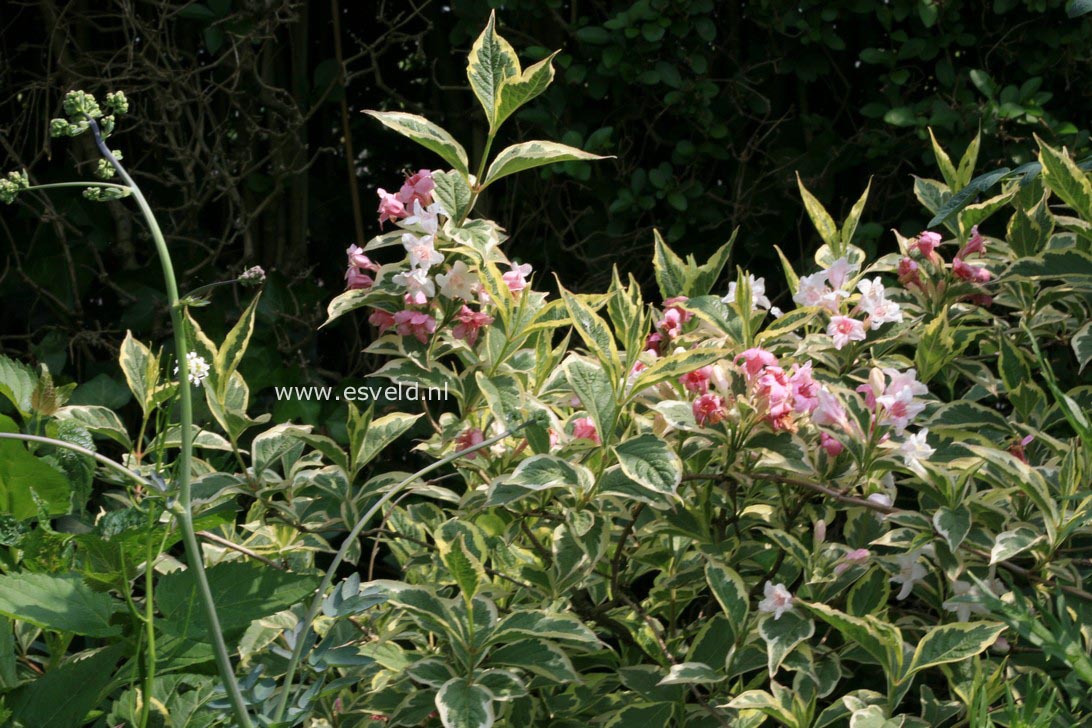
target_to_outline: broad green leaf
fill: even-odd
[[[1039,159],[1043,167],[1043,179],[1048,187],[1083,219],[1092,221],[1092,184],[1087,173],[1079,168],[1065,149],[1055,150],[1036,136],[1040,149]]]
[[[955,552],[966,536],[970,529],[972,523],[971,512],[964,504],[954,508],[942,507],[937,510],[932,519],[935,529],[946,541],[950,549]]]
[[[871,176],[865,190],[852,207],[849,214],[843,224],[840,232],[840,236],[842,243],[842,251],[851,245],[869,195],[871,184]]]
[[[1018,191],[1018,186],[1013,184],[1008,190],[981,202],[966,205],[958,214],[959,227],[964,233],[969,235],[973,227],[980,224],[1001,209],[1009,204]]]
[[[116,643],[91,654],[84,654],[71,658],[59,667],[48,671],[45,675],[23,686],[6,696],[6,704],[12,709],[12,716],[18,725],[56,728],[85,725],[89,712],[102,703],[104,693],[114,679],[114,669],[124,650],[122,643]]]
[[[28,417],[31,411],[31,399],[37,383],[38,377],[30,367],[0,354],[0,394],[9,400],[23,418]]]
[[[158,381],[159,371],[159,362],[149,348],[133,337],[131,331],[127,331],[126,336],[120,347],[119,362],[131,392],[146,416],[154,406],[153,391]]]
[[[798,722],[791,709],[791,700],[787,706],[767,692],[762,690],[747,690],[734,698],[724,706],[739,710],[758,710],[782,725],[789,726],[797,726]]]
[[[757,336],[756,342],[761,345],[768,341],[792,332],[806,325],[819,314],[820,309],[813,307],[796,308],[784,314],[778,318],[772,320],[768,326]]]
[[[254,328],[254,316],[261,295],[260,291],[252,300],[225,338],[218,350],[214,362],[210,362],[215,373],[215,378],[210,377],[221,394],[226,387],[231,376],[237,369],[244,355]]]
[[[570,488],[581,493],[586,492],[592,485],[594,477],[589,469],[578,463],[572,463],[562,458],[547,453],[530,457],[520,462],[513,473],[504,481],[532,490],[541,490],[557,487]]]
[[[480,190],[502,178],[521,171],[559,162],[598,160],[607,158],[559,143],[541,140],[535,140],[521,143],[510,146],[500,152],[489,165],[484,182],[480,184]]]
[[[1054,230],[1055,220],[1049,208],[1050,191],[1045,191],[1037,204],[1027,210],[1017,206],[1007,225],[1006,237],[1016,256],[1027,257],[1037,255],[1045,248]]]
[[[324,327],[348,313],[360,308],[371,305],[382,298],[387,296],[381,292],[370,289],[353,289],[344,291],[332,298],[327,306],[327,317],[320,327]]]
[[[18,520],[30,519],[39,515],[39,507],[50,515],[63,515],[69,512],[72,487],[66,475],[43,460],[30,453],[24,443],[16,440],[2,439],[0,443],[0,512]],[[18,428],[10,418],[0,414],[0,432],[19,433]]]
[[[606,444],[613,435],[617,409],[613,385],[610,378],[600,365],[581,357],[571,357],[564,366],[567,381],[593,419],[602,442]]]
[[[646,488],[656,493],[673,494],[681,481],[682,473],[682,461],[666,441],[652,434],[644,434],[625,441],[612,448],[617,457],[624,474]]]
[[[366,110],[365,113],[375,118],[384,125],[436,153],[465,177],[469,175],[467,154],[465,150],[447,131],[421,116],[402,112],[387,112]]]
[[[847,597],[846,604],[848,613],[854,616],[863,617],[873,612],[887,604],[890,593],[890,582],[885,572],[878,568],[871,568],[865,576],[857,580],[851,588]]]
[[[543,639],[529,639],[502,645],[491,650],[489,654],[489,664],[516,667],[556,683],[574,682],[580,679],[567,654],[556,645]]]
[[[114,411],[105,407],[93,405],[71,405],[60,408],[55,415],[61,419],[68,419],[78,424],[93,434],[107,437],[120,444],[128,450],[132,448],[132,443],[120,419]]]
[[[489,133],[493,135],[499,125],[498,110],[501,100],[501,89],[507,79],[520,76],[521,70],[519,60],[514,48],[496,32],[495,12],[491,12],[487,25],[473,45],[468,58],[467,73],[471,88],[478,99],[489,123]]]
[[[1005,531],[998,534],[991,552],[990,565],[1007,560],[1030,548],[1043,539],[1043,535],[1026,526],[1015,529]]]
[[[1080,372],[1084,369],[1092,358],[1092,322],[1087,323],[1072,336],[1070,343],[1078,362]]]
[[[0,614],[32,624],[47,630],[96,637],[111,637],[121,634],[121,628],[109,623],[115,611],[112,599],[106,594],[93,591],[77,574],[54,575],[39,573],[19,572],[0,576]]]
[[[533,638],[572,642],[599,646],[599,640],[593,632],[576,617],[563,612],[555,612],[524,610],[511,613],[500,621],[490,639],[490,644],[496,644],[513,641],[517,639]]]
[[[249,404],[249,388],[241,374],[234,372],[227,382],[221,399],[208,387],[205,391],[207,404],[212,415],[233,440],[237,440],[241,434],[251,427],[267,422],[272,418],[268,412],[252,418],[245,414]]]
[[[793,268],[791,263],[787,258],[778,245],[773,246],[779,257],[790,294],[795,295],[799,288],[799,278]]]
[[[780,618],[775,619],[773,615],[769,615],[760,623],[759,632],[766,644],[769,676],[773,677],[788,654],[798,645],[812,636],[815,630],[814,621],[793,610],[781,613]]]
[[[462,594],[463,600],[471,600],[476,594],[481,583],[486,580],[482,566],[474,556],[468,553],[463,543],[463,539],[460,535],[455,541],[450,543],[441,541],[438,545],[441,559],[454,579]]]
[[[660,358],[651,366],[641,371],[630,389],[631,394],[635,394],[645,389],[665,381],[675,380],[685,374],[726,359],[730,357],[731,353],[728,349],[698,348]]]
[[[352,464],[354,473],[370,462],[387,447],[413,426],[416,421],[424,415],[412,415],[404,413],[395,412],[371,421],[365,432],[360,446],[352,460]]]
[[[1092,278],[1092,254],[1077,248],[1049,250],[1038,256],[1017,260],[1004,274],[1004,278],[1023,278],[1036,279],[1051,278],[1068,280]]]
[[[669,702],[654,702],[629,705],[608,716],[603,728],[629,728],[633,726],[665,726],[672,725],[672,718],[674,711],[674,704]]]
[[[797,604],[808,610],[841,633],[845,640],[856,643],[888,670],[898,671],[901,667],[903,641],[901,632],[895,625],[884,622],[870,615],[856,617],[839,611],[822,603],[810,603],[797,600]]]
[[[927,383],[940,372],[960,353],[947,318],[947,313],[943,312],[925,325],[920,334],[915,353],[915,361],[919,379],[922,383]]]
[[[720,277],[724,267],[731,255],[739,231],[737,227],[727,242],[723,245],[703,264],[695,267],[692,262],[688,264],[688,283],[686,289],[686,295],[691,297],[709,295]]]
[[[433,191],[433,195],[449,218],[457,222],[464,220],[470,211],[473,195],[465,176],[455,171],[446,172],[442,171],[433,171],[432,176],[435,187]]]
[[[797,175],[798,187],[807,213],[822,240],[838,255],[843,248],[837,227],[833,219],[821,203],[806,189],[798,172]]]
[[[580,335],[589,351],[595,355],[609,371],[618,372],[621,366],[617,348],[610,327],[581,296],[571,293],[559,284],[561,296],[570,315],[574,327]]]
[[[239,637],[252,621],[295,605],[312,594],[318,583],[318,578],[310,575],[277,571],[253,562],[234,561],[215,564],[207,569],[207,577],[225,637]],[[204,608],[191,571],[172,572],[161,577],[156,589],[156,602],[165,617],[160,623],[166,633],[192,640],[207,639],[208,631]]]
[[[513,113],[528,102],[542,93],[553,82],[554,72],[552,61],[559,51],[555,51],[546,58],[522,71],[519,75],[506,78],[501,85],[497,102],[493,130],[497,128]]]
[[[705,684],[718,682],[723,679],[724,675],[718,675],[709,665],[699,662],[685,662],[672,665],[667,675],[657,685],[694,684]]]
[[[490,728],[495,722],[492,694],[485,688],[464,677],[458,677],[446,682],[436,695],[435,702],[443,728]]]
[[[496,701],[507,701],[526,696],[528,691],[526,685],[519,675],[510,670],[502,669],[490,669],[475,673],[475,680],[487,689]]]
[[[256,477],[260,478],[266,469],[274,466],[276,460],[295,450],[292,459],[297,459],[303,446],[299,436],[310,434],[311,427],[295,425],[288,423],[281,423],[263,432],[255,437],[251,445],[252,466]],[[290,470],[287,463],[282,471],[286,476]]]
[[[658,230],[654,229],[654,255],[653,262],[655,275],[661,295],[664,300],[686,294],[689,289],[688,270],[685,262],[673,252],[663,239]]]
[[[898,681],[901,682],[915,673],[933,666],[963,660],[983,652],[995,642],[997,638],[1007,628],[1004,624],[993,622],[977,622],[940,625],[932,628],[924,635],[918,644],[906,672]]]
[[[389,601],[392,605],[410,613],[424,628],[437,634],[453,637],[459,634],[458,620],[452,608],[454,601],[439,597],[428,588],[411,586],[398,582],[375,582],[388,589]]]
[[[527,419],[527,412],[523,403],[523,399],[517,379],[509,374],[502,374],[489,377],[482,371],[477,371],[475,375],[475,381],[486,400],[492,413],[498,422],[507,427],[514,427],[523,422]]]
[[[976,177],[955,194],[935,180],[916,178],[914,188],[915,194],[925,207],[935,214],[926,227],[934,228],[941,223],[955,232],[955,227],[950,220],[972,201],[978,195],[984,192],[1015,172],[1006,167]]]
[[[966,185],[971,181],[975,166],[977,162],[981,141],[981,127],[974,138],[968,145],[960,161],[957,172],[958,180],[958,187],[961,188]],[[958,189],[953,186],[953,190]]]
[[[446,683],[457,676],[454,667],[449,661],[436,657],[429,657],[421,660],[413,664],[406,672],[415,681],[438,689]]]
[[[741,577],[736,571],[725,565],[711,561],[706,564],[704,569],[707,582],[714,596],[738,634],[742,629],[749,611],[749,598],[747,589]]]

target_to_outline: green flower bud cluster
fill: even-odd
[[[94,173],[97,178],[104,180],[110,180],[116,175],[116,171],[112,164],[107,159],[99,159]],[[111,150],[114,157],[119,160],[123,159],[123,154],[118,150]]]
[[[70,136],[75,137],[89,129],[89,119],[97,119],[104,139],[113,132],[116,123],[115,116],[126,113],[129,105],[127,97],[122,91],[108,93],[104,107],[108,113],[104,115],[103,109],[93,95],[80,90],[68,92],[62,105],[68,118],[56,118],[51,120],[50,133],[52,137]]]
[[[0,178],[0,202],[7,204],[11,204],[14,200],[18,192],[29,187],[29,180],[26,171],[13,171],[8,174],[6,178]]]
[[[132,193],[128,188],[106,187],[90,187],[83,190],[82,194],[85,199],[97,202],[107,202],[127,197]]]

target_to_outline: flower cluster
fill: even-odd
[[[949,284],[958,283],[973,286],[973,292],[964,296],[968,301],[983,306],[992,305],[992,296],[982,290],[982,286],[992,280],[993,276],[985,264],[986,239],[979,231],[977,226],[973,226],[967,240],[954,255],[949,267],[937,249],[944,243],[940,234],[929,231],[922,232],[915,238],[908,239],[898,238],[905,254],[899,260],[897,269],[900,283],[909,289],[917,289],[927,293],[942,292]]]
[[[187,352],[186,359],[186,364],[189,381],[195,386],[201,386],[203,382],[210,374],[210,366],[206,360],[195,351]],[[180,367],[176,366],[174,372],[177,376]]]

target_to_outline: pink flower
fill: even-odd
[[[858,283],[858,289],[861,293],[859,304],[860,308],[867,314],[871,330],[879,329],[885,322],[901,322],[903,318],[900,306],[885,297],[885,289],[880,278],[876,277],[870,281],[866,279],[862,280]]]
[[[825,432],[820,432],[820,444],[829,457],[837,457],[843,451],[844,447],[842,443],[837,439]]]
[[[485,440],[483,430],[476,428],[469,428],[456,437],[456,450],[463,450],[481,443]],[[463,456],[469,460],[475,459],[482,451],[476,451]]]
[[[967,297],[968,301],[983,308],[987,308],[993,304],[993,297],[987,294],[979,293]]]
[[[827,280],[836,291],[844,288],[849,281],[850,276],[858,270],[858,266],[850,263],[846,257],[842,257],[833,262],[830,267],[826,270],[826,276]]]
[[[573,420],[573,427],[572,434],[575,439],[585,439],[590,440],[598,445],[602,443],[594,423],[591,418],[584,417]]]
[[[863,341],[867,336],[862,322],[846,316],[831,316],[827,330],[827,334],[833,338],[835,347],[838,351],[851,341]]]
[[[675,306],[666,310],[663,318],[657,324],[657,328],[659,328],[663,335],[670,339],[676,338],[682,331],[683,324],[685,323],[685,312]]]
[[[961,258],[965,258],[974,253],[983,253],[985,250],[985,240],[978,230],[978,226],[972,226],[971,235],[968,241],[958,253],[956,257]]]
[[[422,312],[411,310],[403,310],[394,314],[393,320],[399,335],[404,336],[413,335],[421,344],[426,344],[430,335],[434,334],[436,327],[436,322],[434,318]]]
[[[390,313],[381,309],[373,309],[368,319],[369,323],[378,327],[380,334],[391,328],[395,325],[395,317]]]
[[[520,293],[528,284],[526,277],[532,273],[532,266],[529,264],[511,264],[511,270],[503,274],[502,278],[512,293]]]
[[[918,264],[909,257],[903,257],[899,262],[897,270],[899,282],[905,286],[916,286],[921,287],[921,281]]]
[[[396,195],[389,193],[381,187],[377,191],[380,200],[378,211],[380,215],[379,220],[380,226],[388,220],[396,220],[405,217],[407,213],[405,206],[401,200]]]
[[[369,276],[355,266],[350,266],[347,270],[345,276],[347,283],[347,289],[352,290],[371,288],[374,284],[374,280]]]
[[[675,296],[664,301],[664,305],[665,311],[674,311],[678,313],[678,316],[682,324],[689,322],[693,317],[693,313],[684,309],[680,305],[689,299],[685,296]]]
[[[696,393],[702,393],[708,390],[712,371],[711,367],[707,366],[682,375],[679,380],[688,391]]]
[[[774,614],[774,621],[778,620],[783,613],[793,608],[793,596],[782,583],[774,584],[767,580],[764,586],[764,599],[759,603],[758,608],[760,612],[769,613]]]
[[[779,366],[767,366],[757,379],[755,385],[755,392],[766,420],[774,430],[790,429],[790,421],[793,410],[792,403],[792,391],[785,373]]]
[[[746,350],[736,357],[735,362],[737,365],[742,358],[743,362],[743,369],[748,380],[760,373],[765,366],[777,366],[777,358],[770,352],[759,347],[755,347],[750,349]]]
[[[415,201],[419,202],[423,208],[428,207],[432,202],[432,192],[435,186],[430,170],[422,169],[415,174],[407,178],[397,195],[398,200],[408,209],[412,209]]]
[[[835,575],[840,575],[853,566],[862,565],[867,562],[871,554],[869,550],[864,548],[860,548],[849,552],[843,556],[841,562],[836,565],[833,570]]]
[[[458,323],[452,328],[452,335],[457,339],[463,339],[471,346],[475,345],[480,329],[494,322],[493,317],[483,312],[476,312],[464,304],[456,316]]]
[[[812,364],[809,360],[802,366],[794,364],[790,372],[789,383],[792,392],[793,406],[794,411],[798,413],[811,413],[818,405],[818,396],[819,386],[812,376]]]
[[[380,266],[372,261],[368,256],[364,254],[363,249],[353,243],[346,251],[349,265],[355,267],[374,272],[380,271]]]
[[[648,335],[645,340],[644,350],[659,353],[661,345],[664,340],[663,335],[657,332],[655,332]]]
[[[833,393],[823,386],[818,393],[818,404],[811,414],[812,422],[817,425],[835,427],[848,432],[850,427],[846,412],[843,406]]]
[[[834,313],[838,312],[841,299],[847,296],[846,292],[839,290],[835,291],[827,285],[827,271],[820,271],[800,279],[798,289],[793,297],[793,301],[802,306],[820,306]]]
[[[700,426],[715,425],[724,419],[727,414],[724,404],[724,400],[718,395],[710,393],[705,393],[698,397],[693,403],[692,408],[695,419]]]
[[[923,257],[930,257],[936,247],[940,245],[942,239],[940,234],[928,231],[919,234],[916,243],[911,245],[911,249],[915,248],[920,252]]]
[[[984,267],[971,265],[967,263],[960,257],[955,257],[952,264],[952,270],[958,278],[975,283],[984,283],[989,281],[992,277],[988,269]]]
[[[1009,452],[1026,464],[1028,464],[1028,460],[1025,453],[1025,449],[1034,439],[1034,435],[1027,435],[1017,443],[1009,447]]]

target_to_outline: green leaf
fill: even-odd
[[[799,278],[793,269],[791,262],[787,258],[778,245],[773,246],[779,257],[790,294],[795,295],[799,288]]]
[[[591,488],[594,477],[589,469],[578,463],[571,463],[557,456],[545,454],[530,457],[520,462],[506,482],[532,490],[541,490],[557,487],[570,488],[582,493]]]
[[[963,505],[954,508],[942,507],[937,510],[933,517],[933,524],[937,531],[946,541],[950,549],[955,552],[966,536],[970,529],[972,521],[970,509]]]
[[[853,206],[849,214],[843,224],[840,232],[840,236],[842,243],[842,251],[851,245],[870,191],[871,183],[871,176],[865,190]]]
[[[432,176],[435,187],[433,191],[434,198],[438,201],[448,217],[457,222],[464,220],[471,210],[472,192],[464,176],[456,171],[433,171]]]
[[[925,326],[920,335],[915,353],[915,362],[920,382],[927,383],[940,372],[960,353],[948,322],[946,310],[933,319]]]
[[[1018,205],[1007,226],[1006,237],[1014,252],[1021,257],[1033,256],[1041,252],[1049,241],[1054,229],[1055,220],[1049,209],[1050,192],[1046,190],[1038,203],[1026,211]]]
[[[31,411],[31,398],[37,384],[38,377],[30,367],[20,362],[15,361],[5,356],[0,355],[0,394],[9,400],[23,418],[27,418]]]
[[[107,437],[120,444],[128,450],[132,450],[132,443],[120,419],[114,411],[105,407],[90,405],[71,405],[59,409],[56,414],[57,418],[70,420],[78,424],[93,434]]]
[[[725,676],[719,676],[709,665],[699,662],[686,662],[672,665],[668,673],[657,685],[694,684],[705,684],[719,682]]]
[[[465,177],[469,176],[468,161],[465,149],[444,129],[423,117],[403,112],[385,112],[366,109],[365,113],[375,118],[385,126],[414,141],[437,154]]]
[[[995,622],[977,622],[940,625],[929,629],[919,642],[906,672],[898,682],[901,682],[915,673],[933,666],[963,660],[985,651],[1007,627],[1003,624]]]
[[[252,621],[272,614],[297,604],[312,594],[319,582],[316,576],[277,571],[251,562],[223,562],[207,568],[207,577],[223,632],[229,638],[240,636]],[[187,570],[169,573],[161,577],[156,587],[156,602],[165,617],[160,623],[166,633],[192,640],[207,639],[209,632],[201,600],[191,572]]]
[[[215,360],[211,362],[215,377],[210,377],[217,390],[218,395],[222,396],[232,375],[237,369],[244,355],[253,331],[255,311],[261,295],[260,291],[252,300],[228,334],[216,353]]]
[[[749,598],[747,589],[741,577],[736,571],[725,565],[709,560],[704,569],[707,582],[714,596],[728,618],[729,622],[738,632],[742,629],[749,611]]]
[[[475,673],[475,679],[488,690],[495,700],[502,701],[507,701],[526,696],[528,692],[524,681],[514,671],[502,669],[491,669]]]
[[[495,31],[495,12],[491,12],[487,25],[473,45],[468,58],[467,75],[471,88],[478,99],[489,123],[489,134],[493,135],[499,125],[498,111],[501,101],[501,89],[507,79],[520,76],[521,70],[518,57],[513,47]]]
[[[618,458],[623,474],[653,492],[665,494],[673,494],[681,481],[682,473],[682,461],[666,441],[652,434],[645,434],[625,441],[612,448]]]
[[[784,314],[778,318],[772,320],[768,326],[757,336],[756,343],[761,345],[768,341],[795,331],[811,322],[818,314],[820,309],[813,307],[796,308]]]
[[[96,637],[111,637],[121,634],[121,628],[109,623],[114,612],[113,602],[107,594],[95,592],[76,574],[56,575],[20,572],[0,576],[0,613],[10,618],[28,622],[46,630]]]
[[[495,131],[511,114],[543,92],[552,82],[554,78],[553,60],[559,51],[555,51],[546,58],[522,71],[519,75],[507,78],[501,83],[496,109],[496,120],[490,131]]]
[[[423,414],[413,415],[395,412],[371,421],[367,428],[360,446],[352,459],[352,469],[354,474],[370,462],[387,447],[413,426],[413,425]]]
[[[1049,250],[1038,256],[1017,260],[1004,274],[1004,278],[1053,279],[1081,279],[1092,278],[1092,254],[1076,248]]]
[[[840,632],[845,640],[856,643],[888,670],[895,671],[901,668],[903,639],[900,630],[895,625],[884,622],[870,615],[857,617],[844,613],[820,603],[810,603],[797,600],[797,604],[805,608]]]
[[[610,327],[581,296],[569,292],[559,282],[559,290],[574,327],[580,335],[588,349],[599,359],[607,370],[617,374],[621,368],[619,354]]]
[[[113,680],[115,667],[124,649],[123,644],[117,643],[89,655],[85,654],[70,659],[59,667],[48,671],[44,676],[20,688],[7,696],[7,703],[12,711],[12,716],[18,725],[27,726],[56,727],[85,725],[89,713],[102,702],[104,692]]]
[[[878,568],[873,568],[863,577],[857,580],[851,588],[847,597],[846,603],[849,614],[862,618],[887,604],[890,593],[890,584],[886,573]]]
[[[599,646],[599,640],[594,633],[577,618],[569,614],[558,612],[524,610],[514,612],[507,616],[499,623],[490,639],[491,645],[511,641],[514,637],[518,639],[531,638],[558,640]]]
[[[955,167],[946,151],[940,145],[935,136],[931,127],[928,130],[935,159],[943,177],[945,182],[953,192],[957,191],[961,186],[959,180],[960,179]]]
[[[128,330],[120,348],[119,362],[131,392],[146,416],[154,406],[153,391],[158,381],[159,373],[159,361],[148,347],[133,337],[131,331]]]
[[[488,690],[464,677],[457,677],[446,682],[436,695],[435,702],[444,728],[490,728],[495,722],[492,695]]]
[[[579,677],[566,653],[556,645],[543,639],[529,639],[503,645],[490,650],[488,662],[492,665],[504,665],[521,669],[556,683],[562,683],[578,681]]]
[[[1014,556],[1030,548],[1043,539],[1043,535],[1026,526],[1002,532],[998,534],[991,552],[990,565],[1010,559]]]
[[[1043,167],[1042,175],[1047,186],[1083,219],[1092,221],[1092,182],[1087,174],[1079,168],[1064,148],[1059,151],[1051,147],[1036,136],[1040,149],[1039,160]]]
[[[674,711],[674,704],[667,702],[655,702],[653,703],[641,703],[624,707],[609,716],[602,728],[629,728],[633,726],[665,726],[672,725],[672,718]]]
[[[731,255],[739,231],[737,227],[727,242],[723,245],[701,266],[688,265],[688,281],[684,295],[691,297],[708,295],[720,277],[724,267]]]
[[[960,188],[968,184],[971,180],[977,160],[980,148],[981,140],[981,126],[975,137],[969,144],[961,158],[957,172],[958,182],[958,187]],[[953,185],[953,191],[958,190]]]
[[[613,434],[617,412],[617,406],[612,382],[602,367],[582,357],[573,357],[568,360],[564,366],[567,381],[595,422],[601,441],[607,443]]]
[[[798,187],[807,213],[822,240],[839,256],[842,249],[839,233],[833,219],[820,202],[806,189],[798,172],[797,175]]]
[[[759,628],[759,632],[767,646],[768,669],[770,677],[774,676],[784,660],[795,647],[812,636],[815,630],[814,621],[801,615],[797,612],[790,610],[781,614],[780,618],[776,619],[771,615],[762,620]]]
[[[1080,372],[1084,369],[1092,358],[1092,322],[1087,323],[1072,336],[1071,341],[1071,346],[1078,361]]]
[[[68,478],[61,472],[29,452],[23,442],[4,438],[0,443],[0,512],[18,520],[30,519],[39,515],[39,502],[48,515],[63,515],[69,512],[71,488]],[[18,428],[10,418],[0,415],[0,432],[19,433]]]
[[[513,145],[502,150],[491,162],[485,176],[484,182],[480,183],[479,189],[483,189],[501,178],[521,171],[559,162],[598,160],[608,158],[559,143],[540,140],[534,140]]]
[[[671,354],[656,360],[654,364],[641,371],[630,389],[631,394],[635,395],[645,389],[665,381],[674,380],[685,374],[730,357],[732,352],[727,349],[699,348]]]
[[[463,599],[469,601],[475,596],[482,581],[486,581],[483,567],[474,556],[468,553],[464,545],[463,539],[461,535],[453,542],[440,541],[438,545],[442,561],[454,579],[462,594]]]

